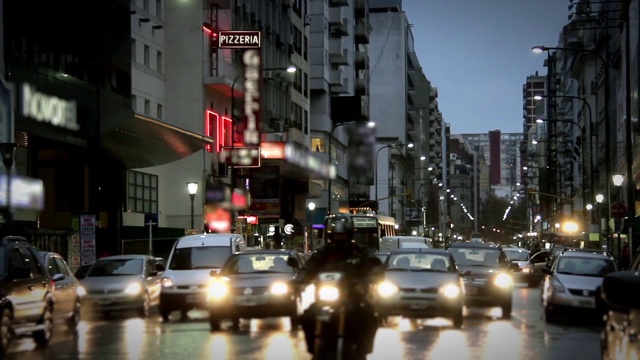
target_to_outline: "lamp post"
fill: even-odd
[[[616,203],[616,220],[615,222],[617,226],[620,220],[620,216],[618,213],[621,201],[620,200],[621,189],[624,181],[624,176],[620,174],[613,174],[611,178],[612,181],[617,190],[617,197],[618,199]],[[622,249],[620,233],[617,231],[616,258],[620,260]],[[612,204],[609,204],[609,208],[611,209]]]
[[[345,122],[334,125],[331,129],[329,133],[328,146],[327,150],[328,154],[329,162],[333,167],[332,150],[332,144],[333,134],[336,129],[342,126],[355,124],[358,123],[365,123],[361,121],[348,121],[350,122]],[[328,185],[328,196],[327,215],[332,214],[332,180],[329,176]],[[375,122],[370,121],[366,123],[368,127],[372,128],[375,127]]]
[[[14,163],[16,148],[17,150],[17,143],[2,143],[0,146],[0,151],[2,158],[3,164],[6,170],[6,204],[5,223],[9,225],[13,223],[13,216],[11,208],[11,170]]]
[[[195,196],[197,192],[198,188],[198,183],[193,182],[189,182],[188,184],[187,182],[187,189],[190,196],[191,204],[191,212],[190,219],[191,229],[195,229],[194,222],[194,204]]]
[[[609,111],[610,93],[610,86],[609,81],[610,77],[609,64],[607,60],[604,56],[594,49],[582,48],[558,47],[534,46],[531,50],[535,53],[539,53],[557,50],[560,51],[568,51],[588,53],[597,57],[604,68],[604,110],[605,132],[605,178],[609,179],[612,173],[611,166],[611,124]],[[609,220],[611,217],[610,208],[605,212],[606,218],[606,229],[607,237],[610,238]],[[605,183],[606,197],[610,202],[611,194],[610,184],[608,180]]]
[[[386,148],[396,147],[396,146],[400,147],[404,145],[398,140],[395,140],[394,142],[381,146],[376,152],[375,156],[374,169],[374,177],[375,195],[375,199],[377,202],[378,196],[378,178],[377,174],[378,170],[377,168],[378,158],[380,151]],[[408,147],[413,147],[413,144],[409,144]]]
[[[310,216],[309,229],[307,239],[307,241],[305,241],[304,251],[306,254],[309,250],[309,243],[311,243],[313,248],[313,239],[314,241],[313,232],[313,221],[314,217],[313,215],[316,205],[313,201],[308,203],[308,208],[310,212]]]

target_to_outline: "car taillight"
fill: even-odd
[[[52,279],[50,282],[51,287],[51,291],[55,291],[55,287],[56,287],[55,283]]]

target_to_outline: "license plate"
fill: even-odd
[[[468,295],[476,295],[478,293],[478,289],[475,287],[466,287],[465,289],[465,293]]]
[[[410,304],[409,303],[409,308],[412,309],[416,310],[425,309],[428,307],[428,304],[423,302],[415,302]]]
[[[186,298],[186,302],[190,303],[194,303],[202,301],[201,300],[201,296],[199,295],[187,295]]]
[[[594,305],[594,301],[588,300],[580,300],[579,303],[582,306],[593,307]]]
[[[101,305],[109,305],[113,302],[110,300],[100,300],[96,302],[98,303],[96,304]]]
[[[255,306],[257,303],[257,299],[256,299],[252,297],[246,297],[244,298],[239,298],[236,303],[241,306]]]

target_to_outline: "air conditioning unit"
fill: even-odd
[[[263,78],[266,79],[274,79],[276,76],[276,72],[269,70],[265,71],[263,71]]]
[[[367,76],[367,70],[358,70],[358,79],[361,79],[366,80]]]

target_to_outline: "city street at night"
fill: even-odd
[[[302,331],[290,332],[288,321],[279,319],[260,321],[242,321],[239,332],[225,331],[211,334],[205,313],[190,312],[191,320],[162,323],[158,315],[147,320],[123,315],[107,320],[81,321],[76,335],[58,329],[49,349],[37,349],[30,339],[15,341],[6,359],[123,359],[279,359],[311,359],[305,350]],[[514,309],[511,321],[499,320],[501,309],[467,309],[462,330],[453,330],[447,320],[434,319],[421,323],[412,323],[406,320],[392,321],[390,325],[379,330],[374,351],[368,359],[543,359],[576,359],[587,360],[600,358],[600,327],[592,322],[561,321],[557,324],[545,324],[540,299],[540,289],[519,287],[514,290]]]

